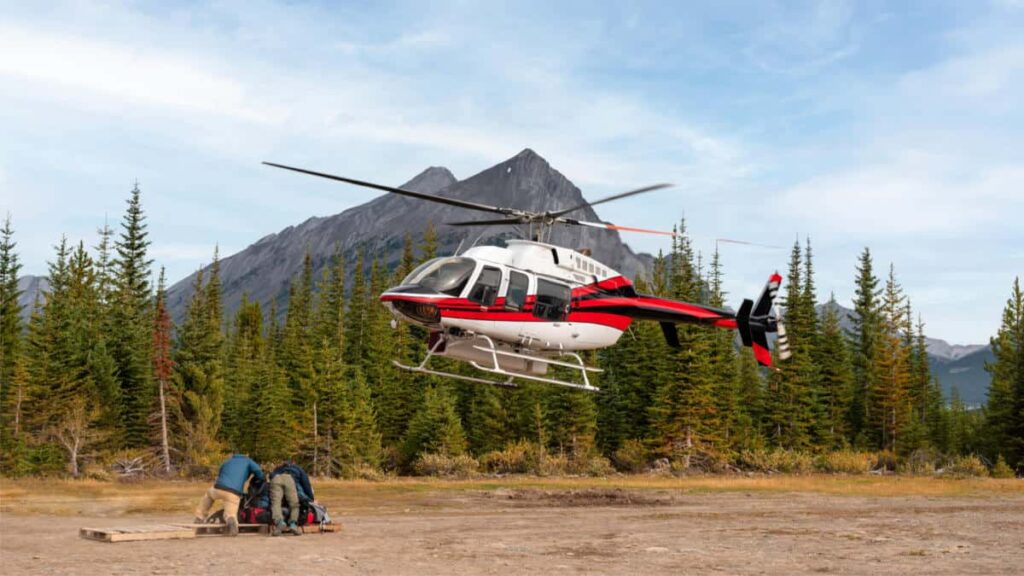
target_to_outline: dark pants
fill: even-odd
[[[279,474],[271,480],[270,487],[270,503],[273,522],[277,524],[284,522],[282,510],[282,500],[286,498],[289,506],[289,523],[298,523],[300,503],[294,479],[290,474]]]

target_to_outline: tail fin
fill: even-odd
[[[752,348],[756,359],[761,366],[771,366],[772,361],[766,333],[778,333],[778,342],[779,359],[784,360],[790,357],[790,353],[784,327],[781,320],[781,315],[776,300],[777,294],[782,278],[776,271],[770,278],[756,304],[749,299],[744,300],[736,316],[737,328],[740,334],[743,345]]]

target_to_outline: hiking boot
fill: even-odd
[[[291,533],[296,536],[300,536],[302,535],[302,531],[300,527],[295,523],[293,522],[294,523],[290,523],[288,528]]]
[[[272,526],[271,533],[272,536],[281,536],[286,525],[282,522],[278,522]]]
[[[227,518],[226,524],[227,526],[226,535],[231,536],[236,536],[239,534],[239,530],[237,518]]]

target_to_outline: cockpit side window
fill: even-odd
[[[537,293],[533,311],[536,317],[551,321],[564,321],[568,315],[571,297],[571,289],[564,285],[538,278],[537,283]]]
[[[501,282],[501,273],[500,269],[488,266],[484,266],[481,271],[477,280],[470,292],[468,296],[469,300],[480,304],[483,306],[489,306],[493,305],[496,299]]]
[[[461,294],[476,267],[476,262],[470,258],[456,257],[454,258],[440,258],[426,263],[415,270],[404,280],[402,284],[414,284],[452,296],[456,297]]]
[[[510,271],[510,275],[505,302],[505,309],[509,310],[518,311],[522,310],[525,304],[527,295],[529,288],[529,278],[526,274],[515,271]]]

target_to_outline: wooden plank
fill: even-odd
[[[91,528],[80,528],[80,537],[92,540],[106,542],[147,541],[149,540],[182,539],[195,538],[195,530],[165,525],[162,526],[147,526],[103,529]]]

